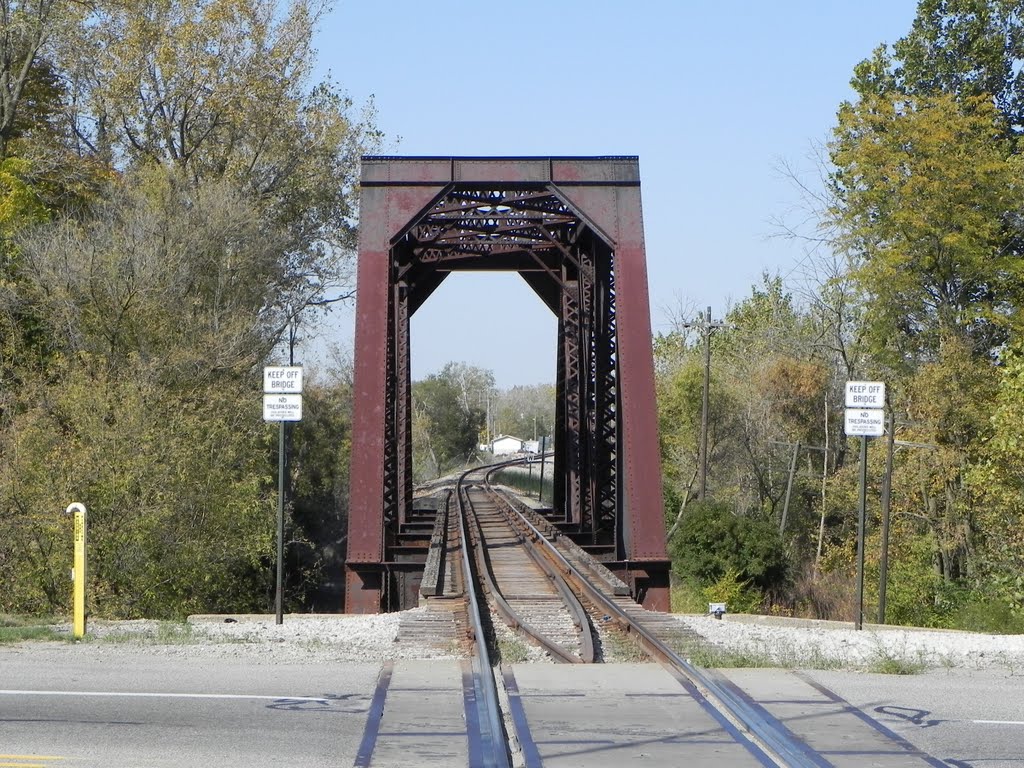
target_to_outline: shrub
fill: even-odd
[[[770,522],[746,516],[736,516],[724,505],[711,502],[698,502],[691,505],[670,545],[674,571],[684,579],[694,579],[703,584],[716,583],[732,570],[740,581],[749,581],[751,586],[763,592],[778,590],[785,585],[788,575],[788,561],[784,544],[775,526]]]
[[[730,567],[717,581],[704,588],[703,593],[708,603],[715,602],[725,602],[730,613],[749,613],[755,611],[760,605],[762,601],[762,594],[757,588],[752,586],[752,579],[742,579],[738,571],[734,568]]]

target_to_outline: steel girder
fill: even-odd
[[[346,607],[349,612],[377,612],[390,605],[389,572],[395,564],[396,534],[412,506],[411,403],[409,318],[452,271],[489,269],[518,272],[559,320],[556,363],[555,508],[564,529],[627,579],[645,606],[665,610],[668,606],[668,564],[665,548],[646,273],[637,159],[629,157],[571,158],[404,158],[364,157],[357,290],[355,381]]]

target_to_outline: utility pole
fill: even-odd
[[[686,328],[699,328],[704,338],[704,372],[702,402],[701,431],[698,455],[699,477],[698,493],[697,498],[703,500],[706,495],[708,452],[709,389],[710,385],[710,342],[713,331],[727,326],[724,322],[712,321],[711,307],[709,306],[699,320],[682,324]]]

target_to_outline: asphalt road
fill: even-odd
[[[935,671],[919,675],[901,676],[840,672],[811,672],[810,676],[909,742],[953,768],[1024,768],[1024,670],[987,669]]]
[[[375,663],[254,663],[250,660],[192,658],[139,651],[131,655],[93,656],[56,647],[43,653],[0,648],[0,768],[58,767],[144,768],[170,766],[268,767],[297,766],[351,766],[358,751],[381,664]],[[919,764],[955,768],[1024,768],[1024,677],[1007,670],[934,672],[906,677],[840,672],[808,672],[801,679],[784,670],[730,670],[727,674],[759,700],[780,703],[788,695],[790,704],[818,717],[803,686],[810,680],[841,698],[838,709],[851,717],[867,717],[931,757]],[[554,685],[552,674],[573,675],[571,668],[516,666],[521,686]],[[622,704],[633,700],[589,680],[569,680],[565,685],[588,697],[599,691]],[[829,760],[838,765],[904,765],[856,757],[857,742]],[[534,692],[533,714],[540,717],[551,692]],[[794,716],[787,724],[794,728],[816,728],[807,716]],[[594,713],[573,705],[558,712],[593,719]],[[852,728],[846,732],[854,742],[863,738]],[[422,703],[429,713],[430,695],[425,694]]]
[[[362,737],[367,712],[380,664],[258,666],[226,661],[142,657],[126,663],[69,657],[68,662],[0,654],[0,767],[57,766],[120,768],[153,768],[189,766],[260,767],[351,765]]]

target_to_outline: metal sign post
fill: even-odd
[[[861,436],[860,463],[860,478],[857,545],[856,610],[854,619],[855,629],[861,631],[863,622],[864,562],[866,514],[867,474],[867,438],[884,435],[885,382],[865,381],[849,381],[846,385],[846,394],[845,433],[849,436]]]
[[[74,566],[72,571],[73,593],[73,631],[75,639],[84,637],[86,630],[85,601],[85,589],[87,578],[86,549],[86,508],[82,503],[76,502],[69,505],[66,510],[66,514],[74,514]]]
[[[276,624],[283,625],[283,579],[284,545],[285,469],[286,447],[286,422],[301,421],[302,415],[302,368],[298,366],[271,366],[264,369],[263,417],[266,422],[279,421],[279,462],[277,524],[277,539],[275,604]]]
[[[862,435],[860,454],[860,481],[857,538],[857,554],[856,601],[857,607],[854,621],[856,630],[862,630],[863,614],[864,575],[866,511],[867,461],[867,437]]]

